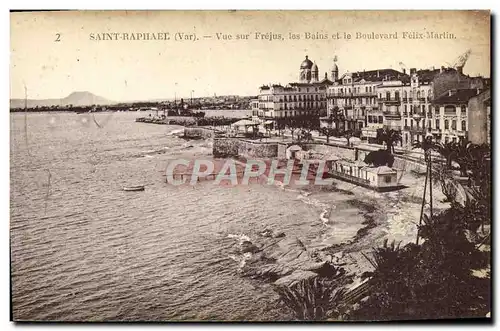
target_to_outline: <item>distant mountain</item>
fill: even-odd
[[[70,105],[77,106],[100,105],[104,105],[113,104],[114,102],[86,91],[80,91],[78,92],[74,92],[64,98],[60,99],[27,99],[27,107],[37,107],[63,106]],[[10,108],[24,108],[25,99],[10,99]]]

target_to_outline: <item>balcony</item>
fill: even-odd
[[[327,97],[336,98],[342,98],[361,97],[376,97],[378,93],[374,92],[363,92],[355,93],[357,92],[345,93],[340,93],[328,92],[327,95]]]
[[[397,105],[401,104],[401,100],[399,99],[388,99],[380,98],[382,99],[378,99],[380,105],[380,103],[382,103],[394,105]]]
[[[411,98],[405,97],[407,98],[402,98],[402,102],[405,103],[409,103],[407,102],[411,103],[413,100],[413,98]]]

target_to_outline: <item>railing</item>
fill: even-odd
[[[332,169],[330,170],[330,174],[336,177],[340,178],[357,183],[363,185],[369,185],[370,183],[370,181],[362,178],[346,174],[347,173],[340,172],[336,170]]]
[[[379,103],[385,103],[396,104],[400,104],[401,102],[401,100],[399,99],[391,99],[381,98],[380,100],[379,98]]]
[[[327,92],[327,96],[332,97],[360,97],[369,96],[376,97],[378,93],[374,92],[362,92],[356,93],[358,92],[346,93],[333,93],[329,92],[328,94]]]

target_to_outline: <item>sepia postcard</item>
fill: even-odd
[[[489,11],[239,11],[197,11],[11,11],[10,16],[10,243],[11,320],[15,322],[248,322],[460,320],[491,322],[491,15]]]

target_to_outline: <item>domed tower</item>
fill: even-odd
[[[337,56],[335,56],[333,62],[334,60],[334,63],[331,72],[331,80],[335,82],[339,77],[338,74],[338,67],[336,63],[337,61]]]
[[[314,82],[318,82],[319,80],[319,71],[318,66],[314,63],[311,69],[312,74],[311,75],[311,81]]]
[[[312,75],[311,71],[313,64],[313,62],[309,60],[307,55],[306,54],[305,60],[301,63],[300,68],[300,82],[303,83],[309,83],[311,80],[311,75]]]

